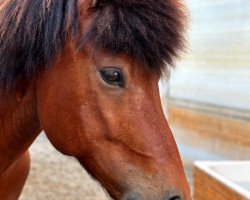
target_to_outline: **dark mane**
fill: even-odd
[[[30,78],[34,76],[40,69],[50,65],[63,47],[66,37],[67,32],[70,28],[76,34],[78,29],[77,25],[78,21],[77,0],[0,0],[0,86],[1,90],[8,90],[14,87],[16,82],[23,76]]]
[[[148,67],[157,71],[160,72],[169,67],[174,65],[174,61],[185,48],[185,37],[187,21],[187,11],[185,6],[181,0],[99,0],[98,5],[92,10],[95,14],[95,19],[93,25],[84,39],[87,41],[94,41],[94,44],[99,48],[105,49],[116,55],[117,54],[124,53],[133,57],[142,64],[143,67]]]
[[[18,80],[22,77],[31,78],[36,75],[39,71],[45,69],[50,66],[65,45],[67,33],[72,33],[76,36],[80,36],[80,46],[83,47],[86,42],[91,42],[99,48],[103,48],[114,54],[124,53],[129,55],[140,61],[142,65],[160,71],[166,67],[173,65],[175,59],[184,48],[185,41],[184,32],[185,34],[186,17],[185,6],[178,0],[99,0],[98,5],[90,10],[94,17],[94,21],[88,32],[84,34],[78,34],[79,15],[78,14],[78,0],[0,0],[0,90],[7,90],[13,88]]]

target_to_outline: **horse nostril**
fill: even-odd
[[[164,197],[163,200],[181,200],[183,199],[179,196],[175,196],[171,197]]]
[[[175,196],[169,199],[170,200],[182,200],[181,197],[177,196]]]
[[[183,195],[179,195],[181,194],[177,191],[175,190],[173,191],[171,191],[168,193],[167,194],[163,199],[164,200],[184,200],[181,196]]]

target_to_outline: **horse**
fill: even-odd
[[[28,149],[40,132],[44,130],[52,145],[64,155],[76,158],[79,163],[95,180],[99,182],[113,199],[128,200],[191,200],[190,191],[176,143],[162,109],[159,92],[158,82],[163,75],[170,72],[176,61],[185,50],[186,44],[186,33],[188,21],[188,13],[185,3],[180,0],[0,0],[0,200],[15,200],[19,198],[29,172],[30,160]]]

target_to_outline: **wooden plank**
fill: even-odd
[[[169,114],[168,119],[170,126],[174,128],[173,131],[175,137],[178,142],[187,146],[199,149],[218,155],[222,156],[229,159],[250,159],[250,139],[249,135],[250,131],[250,124],[248,121],[229,118],[199,111],[187,108],[175,106],[172,103],[169,109]]]
[[[194,169],[194,200],[248,200],[229,188],[225,187],[221,182],[213,178],[213,177],[196,167]]]

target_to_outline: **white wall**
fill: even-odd
[[[188,3],[192,16],[192,23],[190,37],[190,49],[189,53],[178,66],[172,74],[170,81],[170,98],[175,99],[182,100],[223,107],[242,110],[250,113],[250,0],[189,0]]]

